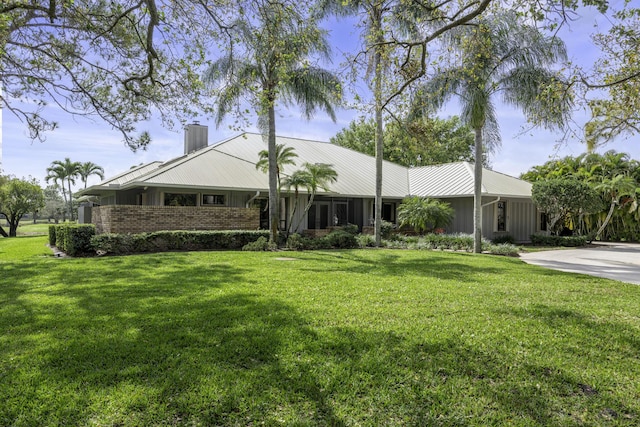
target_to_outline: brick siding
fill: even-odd
[[[115,205],[92,207],[92,223],[96,225],[96,233],[136,233],[166,230],[254,230],[259,228],[259,210],[255,208],[217,207],[195,207],[161,206]]]

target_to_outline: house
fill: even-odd
[[[95,224],[98,232],[137,232],[167,229],[246,229],[267,228],[268,176],[255,168],[260,152],[267,146],[260,134],[246,133],[209,146],[206,126],[191,124],[185,130],[184,155],[165,162],[154,162],[131,169],[79,192],[78,196],[90,196],[98,203],[84,217]],[[299,224],[297,231],[311,233],[347,223],[355,224],[367,232],[373,224],[375,189],[375,159],[370,156],[329,143],[282,137],[278,137],[278,143],[293,148],[298,156],[295,166],[285,166],[283,174],[291,173],[305,162],[331,164],[338,174],[338,180],[330,185],[330,192],[318,192],[306,217],[303,210],[298,208],[292,222],[289,216],[294,206],[293,194],[283,190],[281,196],[281,228],[285,229],[291,224]],[[455,209],[455,220],[445,231],[471,233],[473,229],[473,164],[462,162],[414,168],[409,168],[385,161],[383,165],[382,205],[383,219],[397,224],[396,210],[403,198],[412,195],[433,197],[447,202]],[[519,241],[528,241],[531,234],[540,230],[540,215],[531,200],[531,185],[525,181],[483,168],[483,235],[490,239],[507,234]],[[298,206],[305,206],[309,197],[302,188],[299,194]]]

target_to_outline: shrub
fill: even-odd
[[[509,235],[503,235],[495,237],[491,242],[497,245],[500,244],[515,244],[515,239],[513,236]]]
[[[384,220],[382,220],[381,227],[381,236],[383,239],[387,239],[391,237],[395,228],[395,224],[392,223]]]
[[[356,236],[356,240],[360,248],[373,247],[375,247],[375,240],[374,236],[367,234],[360,234]]]
[[[245,244],[242,248],[243,251],[269,251],[277,249],[277,244],[270,242],[266,237],[262,236],[255,241],[250,243]]]
[[[233,249],[238,250],[262,237],[268,238],[268,231],[253,231],[232,230],[228,231],[162,231],[134,234],[102,234],[94,237],[91,242],[92,248],[98,253],[109,253],[118,255],[135,253],[173,251],[180,250],[218,250]]]
[[[588,240],[587,236],[554,236],[539,234],[534,234],[530,236],[532,245],[547,246],[576,247],[586,245]]]
[[[86,255],[92,253],[91,239],[95,234],[95,226],[91,224],[65,224],[61,225],[54,225],[49,228],[49,242],[53,241],[56,247],[70,256]],[[51,230],[53,227],[53,233]]]
[[[306,248],[308,244],[307,239],[297,233],[292,233],[294,234],[289,235],[285,243],[285,247],[292,250],[302,250]]]
[[[490,244],[484,249],[491,254],[497,255],[510,256],[518,256],[519,250],[517,246],[509,243],[503,243],[499,244]]]
[[[340,228],[344,231],[355,236],[356,235],[358,234],[359,230],[358,225],[354,224],[348,224]]]
[[[342,249],[349,249],[358,247],[358,242],[355,235],[343,230],[336,230],[321,239],[326,241],[327,245],[331,248]]]
[[[405,198],[402,203],[398,208],[398,219],[401,226],[407,225],[412,227],[418,233],[430,232],[437,228],[450,224],[454,216],[454,211],[448,203],[426,197],[413,196]]]
[[[56,245],[56,230],[55,225],[51,225],[48,227],[48,231],[49,245],[53,247],[54,246]]]

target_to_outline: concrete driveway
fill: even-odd
[[[622,243],[597,243],[586,248],[546,251],[520,254],[521,259],[527,263],[562,271],[592,275],[634,284],[640,284],[640,244]]]

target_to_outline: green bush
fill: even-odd
[[[92,237],[95,235],[95,226],[91,224],[64,224],[60,225],[54,225],[49,228],[49,241],[54,242],[54,246],[70,256],[88,255],[93,252],[91,242]]]
[[[348,224],[340,228],[344,231],[355,236],[356,235],[359,233],[359,229],[358,225],[354,224]]]
[[[575,247],[586,246],[588,240],[587,236],[554,236],[539,234],[534,234],[530,236],[532,245],[545,246]]]
[[[48,233],[49,245],[52,247],[56,245],[56,230],[55,225],[50,225],[48,228]]]
[[[509,243],[503,243],[499,244],[490,244],[484,249],[491,254],[497,255],[510,256],[518,256],[519,250],[517,246]]]
[[[515,239],[513,236],[509,235],[502,235],[495,237],[492,241],[492,243],[497,245],[500,244],[515,244]]]
[[[260,236],[256,241],[245,244],[242,248],[243,251],[265,251],[276,250],[278,246],[274,243],[272,243],[264,236]]]
[[[319,240],[324,240],[328,246],[328,247],[338,249],[347,249],[356,248],[359,246],[355,235],[343,230],[339,229],[332,232],[327,235]]]
[[[306,238],[297,233],[292,233],[294,234],[289,235],[285,244],[285,248],[293,250],[301,250],[305,249],[306,245],[307,245]]]
[[[162,231],[134,234],[103,234],[95,236],[91,241],[92,247],[96,252],[103,254],[108,253],[118,255],[135,253],[189,250],[224,250],[228,249],[239,250],[248,244],[254,242],[261,237],[268,239],[269,231],[253,231],[232,230],[228,231]]]
[[[360,248],[373,247],[375,247],[375,239],[373,235],[365,234],[360,234],[356,236],[356,240]]]

